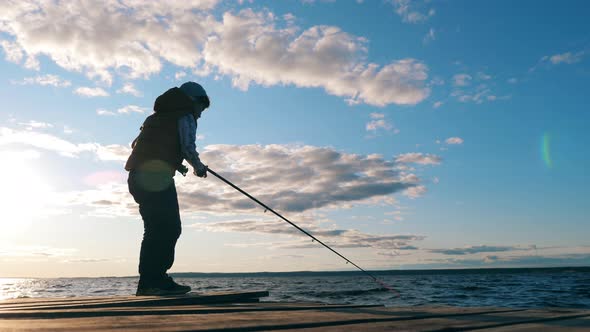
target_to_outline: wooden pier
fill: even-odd
[[[314,303],[286,303],[260,302],[259,299],[268,295],[265,291],[235,293],[211,293],[199,295],[163,297],[138,297],[132,296],[49,298],[31,298],[0,301],[0,331],[110,331],[114,330],[133,331],[270,331],[274,330],[299,331],[474,331],[590,331],[590,310],[561,309],[468,308],[446,307],[395,307],[348,305],[329,305]]]

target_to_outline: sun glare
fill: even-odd
[[[51,190],[44,180],[42,175],[37,168],[29,165],[31,161],[20,160],[3,153],[2,164],[0,164],[0,200],[2,208],[0,210],[0,231],[4,232],[24,229],[34,220],[43,216],[44,208],[50,197]]]

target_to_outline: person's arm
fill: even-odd
[[[193,168],[195,174],[204,174],[206,177],[206,166],[200,161],[199,154],[196,150],[196,146],[195,142],[196,138],[197,124],[192,114],[187,114],[179,118],[178,124],[181,152],[184,158]]]

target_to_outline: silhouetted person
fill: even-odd
[[[188,81],[179,88],[175,87],[170,89],[156,99],[153,114],[147,117],[142,126],[140,134],[132,143],[133,150],[124,168],[129,171],[128,186],[131,194],[139,205],[139,209],[144,225],[144,231],[140,254],[139,271],[140,277],[136,295],[160,295],[183,294],[191,291],[190,287],[177,284],[166,272],[173,266],[175,245],[181,233],[181,224],[177,194],[173,177],[177,170],[184,175],[188,170],[182,163],[184,159],[193,167],[195,176],[206,178],[208,168],[201,162],[195,145],[197,122],[204,110],[210,106],[209,98],[201,85]]]

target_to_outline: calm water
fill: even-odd
[[[311,274],[274,276],[263,275],[220,277],[199,277],[175,276],[177,282],[189,285],[197,292],[255,290],[269,290],[271,295],[264,301],[308,301],[328,303],[365,304],[383,304],[391,306],[441,305],[464,306],[494,306],[528,308],[539,307],[561,307],[590,308],[590,268],[573,269],[500,271],[496,272],[481,270],[459,271],[448,273],[438,273],[434,271],[400,274],[396,272],[380,275],[380,279],[396,288],[401,294],[398,298],[368,278],[348,273],[324,275]],[[137,278],[59,278],[57,279],[0,279],[0,299],[23,297],[51,297],[129,295],[134,293],[137,283]]]

